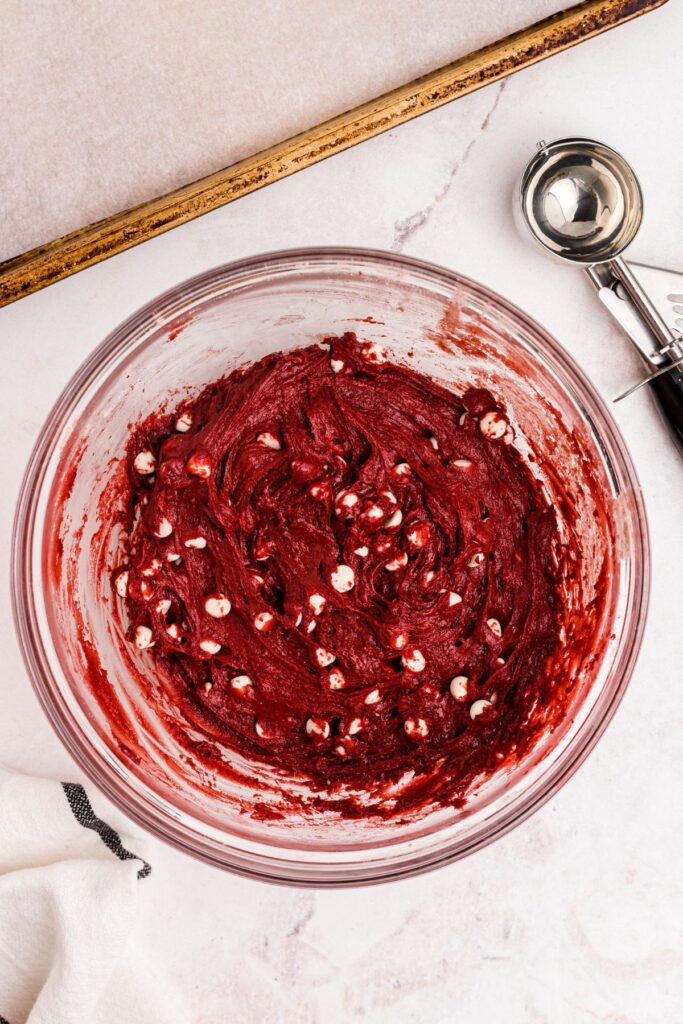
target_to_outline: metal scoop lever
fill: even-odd
[[[683,332],[683,273],[678,272],[663,268],[628,261],[628,266],[644,290],[649,296],[669,328],[673,332]]]
[[[622,281],[613,274],[609,266],[603,264],[588,268],[587,274],[596,286],[599,299],[621,326],[650,368],[649,375],[632,386],[613,400],[617,402],[629,396],[642,387],[675,368],[683,364],[683,353],[679,354],[678,333],[676,323],[677,314],[672,304],[671,314],[666,326],[671,333],[671,339],[665,347],[654,347],[651,327],[643,318],[625,290]],[[622,262],[630,273],[639,265]]]

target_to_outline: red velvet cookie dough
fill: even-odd
[[[547,663],[559,643],[561,598],[557,572],[559,534],[554,512],[516,448],[505,410],[487,390],[469,390],[461,397],[406,367],[391,363],[382,349],[348,334],[319,345],[267,357],[211,386],[172,416],[151,417],[131,438],[127,459],[134,500],[128,555],[113,576],[129,617],[129,640],[154,661],[184,715],[205,735],[248,757],[307,777],[321,790],[341,782],[362,791],[413,773],[425,777],[430,799],[454,800],[467,782],[533,741],[530,711],[553,698]]]

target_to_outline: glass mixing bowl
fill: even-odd
[[[488,289],[444,269],[388,253],[341,249],[293,251],[262,256],[210,270],[155,299],[114,331],[81,367],[57,402],[37,441],[20,494],[13,544],[13,584],[16,626],[34,688],[57,733],[89,777],[136,822],[180,848],[224,868],[274,881],[311,885],[339,885],[384,880],[416,873],[470,853],[518,824],[553,794],[585,758],[605,728],[625,691],[641,640],[647,600],[649,570],[647,528],[639,486],[625,445],[600,398],[567,353],[531,319]],[[115,566],[121,530],[101,501],[117,474],[131,425],[166,403],[167,408],[244,362],[349,330],[389,348],[392,356],[458,389],[473,384],[489,387],[511,410],[518,443],[555,502],[563,528],[571,519],[581,538],[583,556],[570,594],[577,607],[589,606],[601,567],[609,566],[604,612],[596,616],[591,653],[567,662],[574,694],[562,722],[517,764],[503,768],[474,790],[462,808],[434,808],[409,821],[345,820],[331,812],[287,814],[280,820],[258,820],[242,811],[257,783],[266,800],[302,783],[276,775],[263,764],[240,763],[237,777],[224,778],[192,760],[187,725],[175,719],[158,679],[150,678],[164,713],[152,713],[133,682],[132,663],[149,677],[152,664],[121,641],[124,626],[114,614],[110,570]]]

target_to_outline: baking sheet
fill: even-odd
[[[207,0],[111,0],[105,4],[87,0],[3,0],[0,39],[0,100],[4,114],[0,152],[0,261],[228,165],[567,6],[559,0],[518,0],[504,5],[497,0],[394,0]]]

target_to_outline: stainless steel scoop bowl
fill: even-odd
[[[579,263],[591,265],[615,259],[633,240],[642,222],[643,200],[639,183],[628,163],[615,151],[604,145],[583,139],[562,140],[541,148],[527,166],[521,185],[522,213],[525,222],[536,241],[554,255]]]

